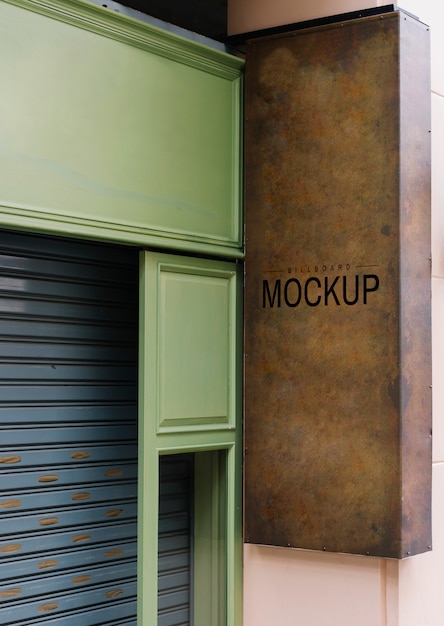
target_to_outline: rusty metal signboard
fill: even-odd
[[[429,35],[427,27],[403,12],[395,12],[251,40],[247,43],[246,84],[245,495],[245,540],[253,543],[399,558],[430,550],[431,441],[430,240],[430,120]]]

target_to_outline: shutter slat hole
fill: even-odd
[[[11,553],[16,552],[21,550],[21,544],[9,544],[5,546],[0,546],[0,552],[3,553]]]
[[[72,581],[73,584],[83,584],[88,582],[91,580],[91,576],[89,575],[81,575],[83,576],[78,576],[73,578]]]
[[[72,542],[76,543],[80,542],[87,541],[91,538],[91,535],[85,533],[83,534],[76,535],[72,537]]]
[[[42,475],[44,476],[40,476],[38,480],[39,483],[47,483],[54,482],[58,481],[58,476],[56,475]]]
[[[90,493],[86,492],[85,493],[81,493],[73,494],[72,496],[72,500],[75,501],[84,501],[90,499],[91,495]]]
[[[55,560],[49,560],[40,562],[38,566],[40,570],[41,569],[46,569],[55,567],[58,565],[58,561],[54,559]]]
[[[5,509],[16,508],[21,506],[22,505],[22,501],[20,500],[9,500],[0,503],[0,507]]]
[[[52,518],[43,518],[39,520],[39,525],[41,526],[45,526],[57,524],[59,522],[59,518],[55,517],[50,517]]]
[[[19,456],[8,456],[4,457],[1,457],[0,459],[0,463],[3,464],[13,464],[20,463],[21,461],[21,457]]]
[[[108,558],[114,558],[122,555],[123,553],[124,552],[120,549],[113,549],[115,550],[110,550],[105,553],[105,557]]]
[[[52,602],[54,603],[49,603],[39,606],[38,611],[41,612],[48,612],[54,610],[58,608],[58,603]]]
[[[106,471],[105,476],[110,477],[118,477],[123,475],[123,471],[120,469],[112,469]]]
[[[15,597],[21,594],[22,593],[22,589],[18,588],[13,588],[15,589],[9,589],[2,591],[0,591],[0,598],[10,598]]]
[[[78,460],[86,459],[90,457],[90,453],[86,451],[78,451],[71,454],[71,458]]]

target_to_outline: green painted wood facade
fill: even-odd
[[[139,626],[156,624],[157,598],[157,525],[159,454],[196,451],[198,470],[196,482],[196,581],[207,589],[196,613],[196,626],[233,626],[241,624],[241,377],[241,260],[243,253],[241,174],[241,114],[242,60],[81,0],[1,0],[0,9],[0,228],[130,244],[142,249],[140,265],[139,546]]]

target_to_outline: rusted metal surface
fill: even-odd
[[[430,103],[428,29],[399,11],[380,17],[374,17],[257,40],[247,43],[246,82],[246,179],[245,412],[245,540],[255,543],[401,558],[430,549],[431,437],[430,275]]]

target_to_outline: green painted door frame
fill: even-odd
[[[157,575],[158,487],[159,455],[186,452],[196,452],[195,517],[195,581],[196,597],[194,626],[235,626],[242,623],[242,539],[241,480],[242,452],[240,391],[241,385],[241,282],[237,263],[145,252],[141,257],[140,346],[140,419],[139,444],[141,448],[139,474],[139,605],[141,626],[155,624],[157,620]],[[182,386],[176,376],[176,364],[185,354],[190,374]],[[204,370],[211,374],[204,384],[200,384]],[[175,402],[165,403],[165,395],[175,396]],[[165,338],[174,336],[174,345],[168,346]]]

